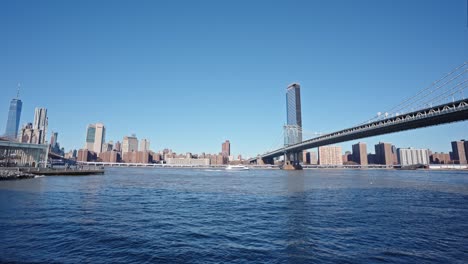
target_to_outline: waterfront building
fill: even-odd
[[[393,164],[396,165],[398,164],[398,161],[397,150],[396,146],[392,145],[392,156]]]
[[[213,165],[221,165],[226,164],[225,160],[226,160],[221,153],[219,154],[207,155],[207,157],[210,161],[210,164]]]
[[[150,149],[150,141],[146,139],[142,139],[141,141],[140,139],[140,146],[138,150],[141,151],[149,151]]]
[[[284,142],[285,146],[286,146],[302,142],[302,126],[301,103],[300,88],[300,84],[294,83],[287,87],[286,96],[287,123],[284,127]]]
[[[18,137],[18,133],[21,115],[22,107],[22,102],[18,97],[19,93],[16,98],[12,99],[10,103],[7,121],[5,132],[4,136],[12,140],[17,138]]]
[[[227,140],[223,143],[222,144],[222,152],[221,152],[224,157],[227,157],[231,155],[230,150],[230,142],[231,141]]]
[[[427,149],[423,149],[403,148],[398,148],[397,151],[399,164],[402,166],[415,165],[428,165],[429,163],[429,150]]]
[[[342,160],[343,164],[350,162],[352,162],[352,155],[350,151],[346,151],[344,155],[342,155]]]
[[[460,164],[467,164],[467,162],[468,156],[467,158],[468,150],[468,144],[465,143],[468,141],[462,140],[458,141],[455,141],[451,142],[452,150],[452,159],[455,163]],[[467,147],[466,149],[464,148]]]
[[[136,136],[134,135],[130,136],[126,136],[123,138],[122,147],[122,153],[129,152],[135,151],[134,152],[138,151],[138,140]]]
[[[318,156],[319,164],[322,165],[341,165],[343,164],[342,155],[342,148],[339,146],[323,146],[318,148]]]
[[[310,164],[313,165],[317,165],[318,163],[318,157],[317,152],[313,151],[311,151],[310,154]]]
[[[145,164],[152,163],[153,160],[152,157],[151,153],[147,151],[134,151],[130,152],[123,152],[122,157],[122,162],[127,163],[140,163]]]
[[[387,165],[392,165],[394,164],[393,157],[392,144],[388,143],[379,142],[379,144],[375,145],[375,149],[376,161],[375,159],[376,164]]]
[[[136,162],[139,163],[145,164],[152,163],[152,159],[149,151],[138,151],[137,154],[137,158]]]
[[[113,163],[120,162],[121,158],[119,153],[117,151],[114,150],[102,152],[99,154],[99,158],[100,158],[102,162],[111,162]]]
[[[206,158],[201,159],[185,158],[170,158],[167,160],[167,164],[172,165],[191,166],[209,166],[210,164],[210,159]]]
[[[98,158],[97,157],[96,153],[87,149],[79,149],[77,155],[77,161],[87,162],[90,161],[94,161]]]
[[[359,143],[352,145],[352,160],[357,163],[364,166],[369,164],[368,163],[367,152],[367,148],[366,143],[361,142],[357,142]]]
[[[175,154],[171,152],[168,152],[163,154],[163,158],[164,160],[168,160],[170,158],[175,158]]]
[[[311,160],[310,162],[310,152],[306,151],[308,150],[303,150],[302,155],[302,160],[303,164],[310,164]]]
[[[160,162],[162,159],[161,154],[153,152],[151,152],[152,158],[154,163],[155,162]]]
[[[451,162],[450,155],[446,153],[440,153],[436,152],[432,154],[430,154],[430,163],[435,164],[450,164]]]

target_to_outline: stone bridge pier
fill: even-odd
[[[302,159],[302,152],[285,152],[284,157],[284,162],[283,169],[286,170],[302,170],[302,165],[301,167],[300,163]]]

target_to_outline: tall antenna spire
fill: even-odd
[[[18,82],[17,91],[17,99],[19,99],[20,88],[21,84],[19,83]]]

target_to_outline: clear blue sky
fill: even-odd
[[[139,1],[0,1],[0,133],[5,130],[9,101],[15,96],[17,82],[22,84],[23,111],[20,123],[32,122],[35,106],[48,108],[50,130],[59,131],[59,142],[67,149],[84,147],[86,127],[88,123],[103,122],[107,128],[107,140],[121,140],[123,136],[135,133],[140,138],[150,138],[153,151],[168,147],[177,152],[221,152],[221,142],[229,138],[233,154],[254,155],[281,144],[282,127],[286,120],[285,91],[288,84],[299,81],[302,87],[303,126],[306,131],[329,132],[362,122],[425,87],[468,59],[467,0],[413,1]],[[428,147],[435,151],[450,151],[450,141],[468,137],[468,121],[460,123],[416,130],[362,140],[372,145],[379,141],[391,142],[399,147]],[[354,142],[341,144],[346,151]]]

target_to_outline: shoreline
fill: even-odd
[[[22,171],[18,168],[15,169],[0,169],[0,181],[14,180],[18,180],[35,178],[37,176],[36,175]]]

